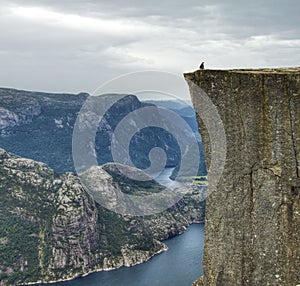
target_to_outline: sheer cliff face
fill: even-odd
[[[300,120],[300,67],[290,69],[236,70],[223,71],[219,70],[207,70],[184,74],[190,86],[192,100],[195,104],[197,95],[192,87],[194,83],[208,95],[216,107],[224,125],[227,141],[227,154],[225,168],[219,182],[207,199],[205,242],[204,275],[196,285],[295,285],[300,282]],[[208,131],[198,115],[199,128],[203,138],[205,153],[208,163],[212,157]],[[200,107],[195,106],[196,111]]]

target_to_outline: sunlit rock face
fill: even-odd
[[[300,140],[300,68],[284,68],[280,69],[234,70],[201,70],[184,75],[189,84],[195,109],[200,109],[197,105],[197,94],[194,84],[205,92],[216,107],[225,129],[227,148],[225,167],[220,180],[207,199],[205,235],[204,276],[194,285],[252,285],[297,285],[300,281]],[[211,153],[209,133],[199,115],[198,120],[208,165],[215,154]]]

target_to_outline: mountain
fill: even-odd
[[[88,95],[84,94],[73,95],[69,94],[54,94],[24,91],[11,89],[0,88],[0,129],[1,133],[0,140],[0,146],[6,150],[24,157],[43,162],[55,169],[56,172],[63,173],[69,171],[74,171],[72,156],[72,134],[77,114]]]
[[[87,193],[78,177],[71,172],[75,171],[72,156],[72,136],[77,117],[83,105],[90,96],[87,94],[53,94],[1,88],[0,93],[0,148],[0,192],[0,285],[14,285],[39,281],[49,282],[72,278],[94,271],[133,265],[144,261],[167,248],[160,241],[182,233],[191,222],[203,222],[205,205],[202,192],[195,185],[191,185],[192,193],[187,195],[172,207],[156,215],[141,217],[131,217],[110,211],[97,203],[91,195]],[[160,112],[153,104],[140,102],[135,95],[126,95],[107,110],[96,130],[95,145],[97,165],[85,170],[86,174],[97,172],[104,193],[117,192],[140,196],[163,191],[164,187],[153,180],[142,182],[129,179],[118,172],[120,168],[130,173],[137,173],[142,171],[132,167],[109,162],[113,161],[110,144],[115,130],[119,123],[129,114],[145,107],[154,107],[151,115],[160,121],[163,126],[167,124]],[[150,164],[148,153],[154,147],[160,147],[167,152],[167,166],[178,166],[181,156],[180,149],[173,135],[161,128],[149,127],[138,131],[131,140],[129,151],[136,166],[144,169]],[[88,125],[93,118],[94,114],[85,114]],[[190,137],[188,133],[184,139],[189,143]],[[132,126],[137,126],[139,122],[131,122]],[[127,131],[123,129],[121,138]]]
[[[198,170],[198,175],[207,175],[206,166],[206,162],[201,137],[199,133],[195,110],[189,103],[182,100],[170,100],[167,99],[163,100],[147,100],[143,101],[143,102],[157,106],[163,108],[165,108],[174,112],[184,119],[191,129],[198,143],[199,152],[200,158]],[[178,172],[180,167],[179,163],[175,168],[171,176],[171,178],[175,180],[177,177]]]
[[[195,111],[191,104],[187,102],[180,100],[170,100],[167,99],[163,100],[147,100],[143,101],[143,102],[155,105],[164,108],[166,108],[173,111],[179,115],[188,123],[191,128],[197,135],[198,140],[201,141],[201,137],[199,136],[198,127]]]
[[[87,93],[81,93],[76,95],[72,94],[55,94],[25,91],[4,88],[0,88],[0,146],[8,151],[24,157],[29,158],[46,163],[58,173],[71,172],[75,172],[72,156],[72,138],[75,121],[82,106],[89,96]],[[136,133],[132,138],[129,151],[131,155],[133,163],[139,168],[143,169],[149,167],[150,163],[148,156],[149,151],[154,147],[159,147],[165,150],[167,157],[167,167],[174,167],[179,164],[181,157],[180,148],[173,135],[163,129],[149,126]],[[150,105],[149,103],[142,103],[133,95],[128,95],[114,104],[105,114],[102,119],[97,130],[95,140],[96,143],[95,148],[99,165],[109,162],[113,162],[111,150],[111,143],[112,135],[119,122],[123,120],[125,116],[131,112]],[[157,109],[157,116],[160,117],[159,112]],[[165,121],[162,115],[161,122]]]
[[[157,253],[167,249],[160,241],[183,232],[190,223],[203,221],[204,215],[204,205],[202,195],[196,188],[192,194],[187,195],[171,208],[159,214],[145,217],[130,217],[109,211],[94,201],[92,197],[86,192],[79,179],[71,173],[59,174],[43,163],[17,156],[0,149],[0,285],[18,285],[26,283],[40,281],[47,282],[68,279],[98,270],[106,270],[126,266],[130,266],[147,260]],[[139,182],[129,181],[118,173],[115,164],[110,163],[103,166],[95,166],[102,175],[102,185],[106,192],[116,189],[121,192],[130,189],[136,194],[144,195],[148,192],[159,192],[165,188],[154,181],[148,182],[142,190]],[[130,172],[136,172],[139,170],[123,165]]]

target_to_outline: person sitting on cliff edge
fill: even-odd
[[[204,70],[204,63],[203,61],[199,67],[201,70]]]

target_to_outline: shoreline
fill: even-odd
[[[18,286],[34,285],[41,284],[52,284],[62,282],[71,281],[79,278],[88,276],[89,275],[94,273],[101,272],[110,271],[119,269],[123,267],[131,267],[144,263],[148,261],[155,256],[164,252],[168,250],[168,246],[161,242],[163,244],[163,248],[149,256],[146,260],[139,262],[137,262],[129,266],[123,265],[117,267],[105,268],[100,268],[93,270],[83,274],[78,274],[68,278],[55,280],[56,281],[46,281],[48,282],[42,281],[30,282],[23,284],[19,284]]]
[[[154,253],[141,262],[137,262],[129,266],[122,265],[117,267],[105,268],[98,268],[94,270],[89,271],[83,274],[76,274],[71,277],[63,279],[59,279],[54,281],[49,281],[45,282],[43,281],[29,282],[25,284],[18,284],[17,286],[35,285],[40,284],[48,284],[50,285],[55,283],[71,281],[79,278],[88,276],[89,275],[94,273],[101,272],[110,271],[119,269],[123,267],[132,267],[137,265],[142,264],[148,261],[155,256],[164,252],[168,250],[168,246],[163,242],[172,239],[185,233],[189,226],[193,224],[201,224],[205,225],[205,222],[197,221],[193,222],[192,222],[185,227],[184,231],[179,233],[175,236],[161,241],[159,241],[163,246],[164,247],[160,250]]]

